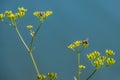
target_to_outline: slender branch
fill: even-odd
[[[20,39],[23,45],[24,45],[28,52],[30,51],[29,47],[27,45],[21,35],[16,25],[15,29],[18,35],[18,36]]]
[[[40,29],[43,23],[40,23],[40,24],[32,37],[30,44],[30,48],[29,46],[30,50],[32,50],[32,46],[36,35]]]
[[[76,80],[80,80],[80,72],[81,74],[79,66],[80,64],[80,53],[78,53],[78,79]]]
[[[30,52],[29,53],[33,64],[37,74],[38,76],[40,73],[37,66],[34,58],[32,54],[33,49],[32,51],[32,49],[34,40],[36,36],[36,35],[40,29],[42,25],[42,23],[40,23],[40,24],[32,37],[30,44],[30,48],[29,46]]]
[[[37,66],[34,58],[32,54],[32,52],[28,46],[26,44],[19,31],[17,27],[15,27],[17,33],[21,41],[27,50],[29,54],[33,64],[37,74],[38,76],[40,74]]]
[[[95,69],[87,78],[86,80],[88,80],[95,74],[98,69]]]
[[[40,74],[37,66],[34,58],[31,51],[30,53],[29,51],[30,57],[31,59],[35,69],[38,76]]]
[[[84,46],[82,49],[77,52],[78,56],[78,79],[76,80],[80,80],[81,69],[79,68],[80,64],[80,55],[84,49]]]

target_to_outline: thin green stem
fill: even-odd
[[[40,24],[32,37],[30,44],[30,48],[29,46],[30,52],[29,51],[30,55],[30,56],[32,60],[32,62],[36,71],[37,75],[41,74],[40,73],[37,66],[34,58],[32,54],[33,49],[32,46],[33,48],[33,43],[36,36],[36,35],[40,29],[43,23],[40,23]]]
[[[37,66],[34,58],[32,54],[32,52],[29,52],[32,62],[36,71],[37,75],[39,75],[40,74]]]
[[[78,53],[78,79],[76,80],[80,80],[80,72],[81,74],[79,66],[80,64],[80,53]]]
[[[32,50],[33,43],[36,35],[40,29],[43,23],[40,23],[40,24],[32,37],[30,44],[30,48],[29,46],[30,50]]]
[[[12,25],[9,24],[3,20],[4,23],[10,25],[8,26],[13,26],[15,29],[17,33],[20,40],[24,46],[27,50],[29,54],[35,69],[38,76],[40,74],[37,66],[34,58],[32,54],[32,46],[35,36],[38,32],[42,24],[42,22],[38,27],[38,28],[34,34],[34,36],[32,38],[30,45],[30,47],[28,47],[26,43],[20,33],[18,27],[17,29],[17,25],[15,21],[11,21]]]
[[[29,54],[33,64],[37,74],[38,76],[40,74],[37,66],[34,58],[32,54],[32,51],[26,44],[19,31],[17,27],[17,25],[15,28],[18,35],[21,41],[27,50]]]
[[[86,80],[88,80],[95,74],[98,69],[95,69],[87,78]]]
[[[28,52],[30,51],[29,47],[27,45],[21,35],[16,25],[15,29],[18,35],[18,36],[20,39],[23,45],[24,45]]]

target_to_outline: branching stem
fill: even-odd
[[[20,33],[16,25],[15,27],[13,24],[13,26],[15,29],[18,35],[18,36],[22,43],[25,47],[27,50],[29,54],[35,69],[38,76],[40,74],[37,66],[34,58],[32,54],[32,47],[34,40],[35,36],[39,30],[42,25],[41,23],[38,27],[38,28],[34,34],[34,35],[31,40],[30,47],[28,47],[26,43]]]
[[[29,46],[30,50],[32,50],[33,43],[36,35],[40,29],[43,23],[40,23],[40,24],[32,37],[30,44],[30,48]]]
[[[24,45],[28,52],[30,51],[29,47],[27,45],[21,35],[16,25],[15,29],[18,35],[18,36],[22,43]]]

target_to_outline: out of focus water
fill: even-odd
[[[73,76],[77,75],[76,74],[77,67],[77,55],[68,49],[67,50],[67,46],[71,43],[76,40],[80,40],[89,39],[90,45],[82,54],[83,54],[81,58],[83,64],[87,65],[88,68],[83,71],[81,76],[81,80],[85,80],[86,76],[88,76],[90,72],[94,69],[91,65],[87,60],[85,56],[86,54],[95,50],[99,50],[103,55],[106,48],[114,50],[116,53],[115,60],[116,58],[116,64],[108,68],[104,68],[99,70],[91,79],[92,80],[120,80],[120,69],[119,71],[120,65],[120,31],[120,1],[118,0],[64,0],[1,0],[0,3],[0,13],[4,12],[6,10],[10,10],[17,11],[17,7],[22,7],[27,8],[28,11],[26,15],[21,21],[20,25],[19,26],[20,31],[25,39],[25,40],[28,44],[30,39],[29,31],[24,27],[30,24],[34,25],[36,28],[39,23],[38,19],[35,18],[31,13],[37,10],[40,11],[52,10],[53,11],[53,15],[48,18],[45,22],[37,36],[34,44],[35,50],[33,54],[34,56],[40,71],[40,73],[46,74],[48,72],[56,72],[58,75],[58,80],[73,80]],[[13,28],[6,25],[1,22],[0,23],[0,80],[37,80],[36,78],[36,74],[29,56],[28,56],[27,52],[19,40],[15,31]]]

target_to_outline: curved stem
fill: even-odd
[[[98,69],[95,69],[87,78],[86,80],[88,80],[95,74]]]

